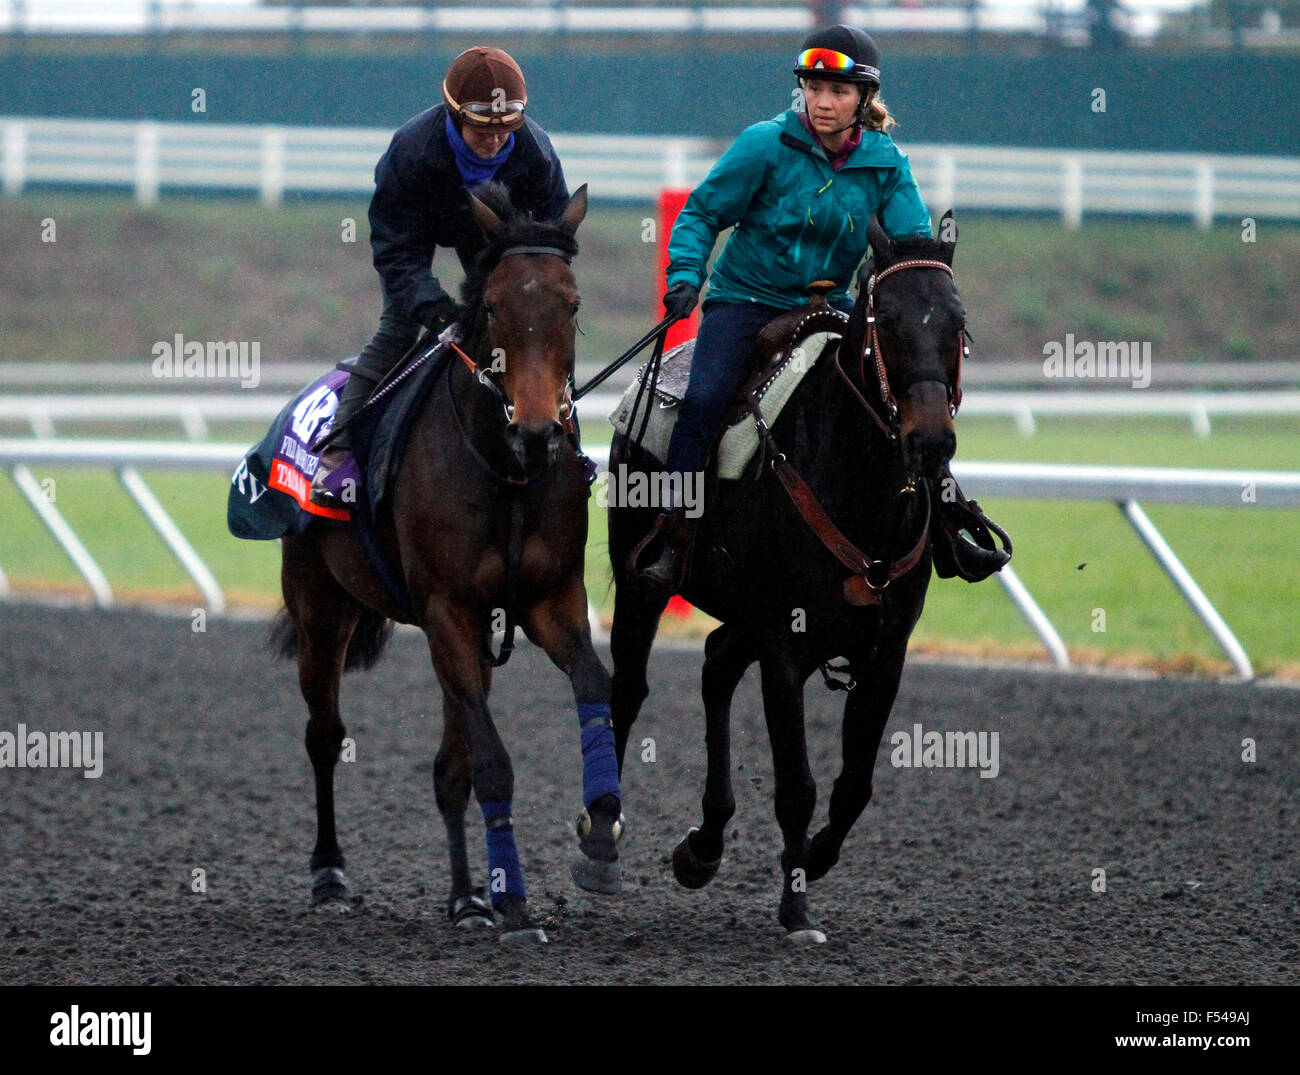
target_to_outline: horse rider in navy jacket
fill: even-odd
[[[931,234],[931,221],[905,155],[886,133],[895,122],[877,95],[881,84],[878,48],[861,30],[839,25],[816,31],[806,39],[793,69],[801,88],[801,106],[747,128],[691,194],[672,230],[664,305],[668,313],[684,319],[694,308],[706,275],[708,259],[720,231],[735,228],[715,263],[696,341],[689,384],[670,440],[665,470],[685,476],[703,467],[727,406],[744,381],[756,336],[770,320],[807,302],[809,283],[823,278],[836,283],[827,301],[847,313],[853,308],[847,287],[868,250],[868,221],[875,214],[891,239]],[[672,593],[679,587],[696,519],[687,518],[681,493],[685,481],[669,484],[672,498],[659,522],[664,538],[661,557],[641,573],[645,583]]]
[[[569,200],[562,168],[546,132],[526,114],[526,83],[518,64],[500,48],[474,47],[460,54],[451,64],[442,85],[442,103],[414,117],[397,131],[375,170],[376,187],[369,209],[373,261],[382,281],[383,308],[378,331],[361,353],[343,391],[333,423],[338,431],[322,454],[311,495],[316,503],[333,504],[335,499],[322,485],[322,479],[345,459],[350,446],[345,425],[356,414],[374,388],[413,345],[423,329],[439,331],[456,319],[457,304],[431,272],[436,247],[453,247],[467,272],[486,241],[472,215],[468,190],[492,180],[508,188],[513,204],[540,219],[557,219]]]

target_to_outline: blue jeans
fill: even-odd
[[[688,387],[671,437],[666,463],[667,472],[689,473],[702,469],[727,408],[750,372],[754,345],[757,335],[772,320],[788,311],[760,304],[706,303],[697,336]]]

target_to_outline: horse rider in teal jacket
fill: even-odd
[[[703,468],[724,412],[746,377],[756,336],[771,319],[807,303],[811,281],[835,281],[827,301],[847,314],[853,307],[848,288],[868,249],[868,222],[873,213],[890,239],[931,234],[931,220],[905,156],[887,132],[895,122],[880,99],[879,52],[873,40],[860,30],[840,25],[816,31],[806,39],[793,69],[802,91],[798,107],[746,129],[691,194],[671,233],[664,305],[667,313],[683,319],[693,310],[706,276],[708,260],[720,231],[735,228],[714,266],[695,347],[690,380],[669,445],[666,470],[683,478],[667,484],[672,496],[660,524],[664,539],[660,558],[641,573],[645,583],[672,593],[679,587],[695,519],[687,518],[679,490],[686,489],[685,475]]]

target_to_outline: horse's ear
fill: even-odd
[[[470,192],[471,207],[474,218],[489,236],[498,233],[503,227],[502,221],[492,209]]]
[[[953,210],[949,208],[940,219],[937,237],[943,248],[943,259],[945,263],[952,267],[958,236],[958,230]]]
[[[891,242],[873,214],[868,223],[868,237],[873,256],[873,263],[878,266],[885,264],[891,256]]]
[[[585,217],[588,206],[587,184],[583,183],[572,196],[559,221],[559,226],[571,235],[574,234]]]

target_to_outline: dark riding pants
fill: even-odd
[[[399,310],[386,295],[379,327],[371,341],[360,353],[353,375],[349,377],[341,395],[336,422],[344,421],[352,416],[378,384],[415,343],[425,326]]]
[[[725,412],[749,374],[755,338],[770,321],[788,311],[757,303],[739,304],[706,302],[696,341],[687,391],[681,404],[667,454],[666,470],[671,473],[690,473],[702,469]]]

